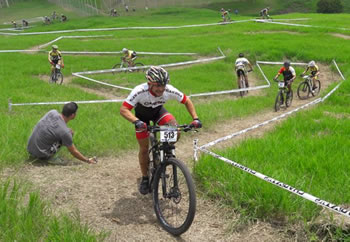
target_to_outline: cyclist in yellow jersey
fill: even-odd
[[[124,57],[122,58],[124,62],[127,62],[129,67],[133,67],[134,65],[134,61],[137,57],[136,52],[132,50],[129,50],[125,48],[124,49],[123,47],[122,52],[124,55]]]
[[[48,57],[48,61],[50,62],[51,66],[51,74],[52,74],[55,68],[55,65],[59,64],[63,69],[64,67],[63,58],[61,53],[58,49],[58,46],[56,45],[52,45],[52,50],[49,52]]]
[[[315,80],[319,79],[318,78],[318,76],[320,72],[319,73],[319,68],[316,64],[315,61],[310,61],[307,66],[307,67],[303,73],[302,72],[301,76],[305,75],[309,70],[310,72],[313,83],[313,86],[312,91],[316,89],[317,88],[315,83]]]

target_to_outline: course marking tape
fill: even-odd
[[[207,147],[213,146],[219,143],[233,138],[249,131],[252,130],[259,128],[268,124],[279,120],[296,112],[311,105],[313,105],[322,101],[321,97],[320,99],[319,97],[318,99],[303,105],[288,112],[282,114],[271,119],[258,124],[256,124],[250,127],[239,131],[234,133],[218,139],[201,146],[200,145],[200,149],[205,148],[209,148]]]
[[[111,37],[114,35],[91,35],[89,36],[61,36],[47,43],[40,45],[39,48],[42,48],[47,46],[59,40],[66,38],[89,38],[106,37]]]
[[[350,218],[350,210],[348,210],[339,206],[326,201],[312,195],[287,184],[265,175],[247,167],[240,164],[234,161],[230,160],[215,153],[210,151],[203,148],[199,148],[202,152],[206,153],[231,165],[242,170],[243,171],[255,176],[280,188],[282,188],[288,191],[293,194],[297,195],[314,203],[318,205],[326,208],[338,213],[342,215]]]
[[[111,84],[103,82],[90,78],[89,78],[85,76],[83,76],[77,73],[72,73],[72,75],[88,80],[94,82],[104,85],[113,87],[126,90],[131,90],[133,89],[129,88],[124,87]]]
[[[251,22],[252,20],[250,19],[248,20],[243,20],[227,22],[214,23],[206,24],[186,25],[178,26],[167,26],[161,27],[163,26],[157,27],[121,27],[109,28],[89,29],[82,29],[68,30],[54,31],[38,32],[18,33],[10,33],[0,32],[0,34],[5,35],[31,35],[52,34],[62,33],[83,32],[104,31],[108,31],[129,30],[134,30],[155,29],[178,29],[182,28],[199,27],[213,26],[220,25],[225,25],[239,23],[247,22]]]
[[[299,24],[286,23],[280,22],[271,21],[261,20],[256,20],[256,22],[260,22],[272,24],[284,25],[300,27],[317,28],[333,29],[342,30],[350,30],[349,28],[337,27],[318,26],[309,25]]]
[[[24,103],[12,103],[11,99],[9,99],[8,104],[9,110],[11,113],[13,105],[14,106],[26,106],[45,105],[50,105],[61,104],[65,104],[70,102],[74,102],[78,104],[84,104],[101,103],[120,103],[124,101],[124,99],[120,99],[102,100],[95,100],[77,101],[69,101],[51,102],[42,102]]]

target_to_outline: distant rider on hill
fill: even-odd
[[[240,85],[240,75],[244,75],[245,77],[246,88],[247,87],[249,87],[249,84],[248,77],[246,68],[247,64],[250,68],[250,71],[254,70],[253,69],[251,63],[245,58],[243,53],[240,53],[238,57],[235,62],[235,69],[237,77],[238,87],[241,88]]]
[[[267,7],[265,8],[260,11],[260,17],[261,15],[262,19],[265,19],[266,16],[266,19],[270,18],[269,14],[268,13],[268,12],[270,8],[271,7]]]
[[[122,59],[123,61],[128,63],[128,67],[133,67],[134,65],[134,61],[137,57],[136,52],[132,50],[128,50],[127,48],[123,48],[122,51],[123,55],[124,53],[124,57],[122,57]]]

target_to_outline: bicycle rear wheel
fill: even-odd
[[[127,66],[126,67],[124,63],[118,63],[116,64],[111,68],[113,69],[126,68]],[[111,72],[114,74],[115,74],[115,72]]]
[[[246,88],[245,77],[241,72],[240,79],[240,89],[242,88]],[[240,96],[243,97],[247,92],[248,91],[240,91]]]
[[[168,232],[176,236],[180,235],[188,230],[192,223],[195,215],[196,205],[196,200],[195,187],[190,173],[186,166],[181,161],[174,158],[168,158],[156,172],[154,183],[153,197],[155,213],[162,227]]]
[[[56,75],[56,84],[57,84],[61,85],[63,82],[63,74],[61,72],[57,72]]]
[[[308,98],[309,96],[310,91],[310,87],[308,83],[304,81],[305,82],[301,82],[298,87],[297,92],[298,97],[302,100],[304,100]]]
[[[283,99],[283,95],[281,89],[278,93],[276,98],[274,107],[276,112],[280,110],[280,108],[284,101]]]
[[[315,96],[319,94],[321,88],[321,84],[319,80],[315,80],[315,83],[314,88],[316,89],[313,89],[313,92],[311,92],[313,96]]]

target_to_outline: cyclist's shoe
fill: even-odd
[[[149,193],[149,178],[147,177],[142,177],[141,182],[139,188],[139,192],[143,195],[145,195]]]

